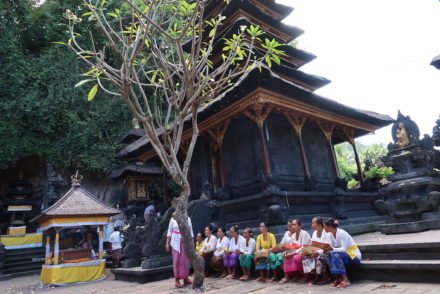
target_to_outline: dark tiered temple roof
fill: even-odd
[[[315,58],[313,54],[291,47],[288,43],[303,33],[301,29],[281,23],[281,20],[293,11],[293,8],[279,4],[272,0],[232,0],[227,7],[224,0],[212,0],[205,11],[206,18],[211,18],[221,13],[226,19],[217,37],[219,43],[222,37],[227,37],[237,32],[242,25],[258,25],[266,32],[263,38],[273,38],[284,44],[282,49],[286,54],[280,66],[274,64],[271,69],[265,68],[262,72],[255,70],[242,82],[223,94],[217,101],[199,111],[199,124],[201,124],[234,103],[254,92],[263,91],[278,95],[283,99],[284,103],[303,105],[313,108],[313,115],[329,117],[333,116],[338,117],[339,121],[344,120],[352,124],[356,123],[365,126],[356,129],[354,133],[355,137],[361,136],[391,123],[393,119],[388,116],[368,111],[353,108],[313,93],[317,89],[331,82],[323,77],[311,75],[303,72],[298,69]],[[118,153],[117,157],[128,159],[138,157],[151,149],[147,139],[144,135],[125,147]],[[221,46],[216,46],[213,53],[214,64],[218,61],[221,54]],[[342,137],[336,137],[334,144],[343,141]],[[189,127],[191,122],[187,121],[185,127]]]
[[[119,143],[124,144],[129,144],[144,136],[145,135],[145,131],[143,129],[137,128],[131,128],[119,141]]]
[[[123,179],[129,176],[160,176],[163,174],[161,168],[156,166],[152,166],[140,165],[133,163],[125,166],[119,169],[112,171],[112,173],[108,176],[112,180],[118,180]]]
[[[240,85],[236,85],[232,90],[228,92],[220,99],[199,111],[199,124],[224,109],[228,106],[246,96],[259,88],[269,90],[288,98],[289,99],[320,108],[324,112],[328,112],[374,126],[378,129],[390,124],[394,121],[391,117],[370,111],[358,109],[344,105],[333,100],[313,93],[313,92],[295,84],[279,76],[271,70],[265,69],[260,73],[256,68]],[[134,158],[148,151],[150,147],[148,143],[148,139],[144,136],[121,150],[117,155],[120,158]],[[368,130],[357,130],[354,135],[357,137],[367,134]]]

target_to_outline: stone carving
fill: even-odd
[[[396,145],[398,145],[400,147],[404,147],[409,145],[410,143],[409,138],[404,125],[403,123],[399,123],[396,132]]]
[[[392,125],[392,135],[394,142],[394,148],[400,148],[405,147],[411,144],[415,144],[419,142],[420,133],[419,129],[416,123],[408,116],[403,115],[399,110],[396,122]]]
[[[381,231],[388,234],[397,233],[403,233],[403,228],[411,228],[411,232],[415,232],[418,228],[421,230],[426,227],[427,220],[423,220],[423,214],[427,212],[437,212],[439,207],[440,199],[440,190],[440,177],[438,171],[434,168],[438,167],[440,160],[440,152],[434,148],[436,131],[439,130],[434,127],[433,138],[426,134],[419,140],[420,133],[417,124],[411,120],[409,116],[405,116],[399,111],[396,123],[394,123],[392,131],[394,142],[388,145],[388,154],[382,159],[385,165],[392,167],[395,173],[387,178],[392,182],[380,191],[385,195],[383,199],[378,200],[374,203],[374,207],[377,212],[381,214],[391,216],[391,223],[381,226]],[[398,225],[404,222],[411,222],[412,225]],[[435,223],[440,220],[428,220]],[[437,120],[437,127],[440,122]]]

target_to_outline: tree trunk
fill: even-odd
[[[203,287],[204,279],[204,262],[203,258],[196,253],[194,245],[194,240],[191,236],[190,227],[189,229],[188,221],[187,206],[190,193],[189,187],[184,188],[179,197],[174,199],[173,202],[175,209],[175,213],[174,217],[179,225],[179,229],[181,233],[181,237],[187,254],[192,265],[194,270],[193,289],[199,289]]]

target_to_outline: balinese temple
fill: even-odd
[[[192,199],[198,199],[203,195],[207,195],[211,204],[204,212],[203,222],[211,221],[227,225],[236,224],[254,227],[261,219],[273,224],[281,224],[291,217],[301,217],[305,223],[314,215],[328,216],[332,215],[356,222],[360,219],[376,220],[377,215],[372,209],[372,204],[379,195],[375,193],[357,192],[346,192],[339,188],[339,173],[333,145],[348,141],[353,146],[358,168],[358,177],[362,186],[363,179],[355,142],[356,138],[373,132],[392,123],[393,119],[388,116],[347,106],[313,93],[318,89],[328,84],[330,80],[303,72],[300,68],[314,59],[315,55],[288,45],[304,32],[296,27],[285,24],[281,21],[292,12],[293,8],[268,0],[231,1],[227,6],[223,0],[211,1],[206,10],[206,19],[222,13],[226,18],[217,40],[237,32],[242,25],[259,25],[266,33],[265,37],[277,40],[285,45],[281,48],[285,53],[280,66],[274,64],[271,69],[255,70],[241,83],[237,85],[222,98],[201,111],[199,117],[200,136],[195,149],[190,171]],[[147,164],[159,162],[146,137],[137,133],[137,137],[130,135],[130,142],[118,153],[118,157],[130,163]],[[218,60],[218,56],[214,56],[212,61]]]

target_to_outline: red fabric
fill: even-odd
[[[304,270],[303,269],[302,264],[302,256],[298,254],[295,255],[291,257],[284,258],[283,263],[283,268],[285,273],[300,271]]]

